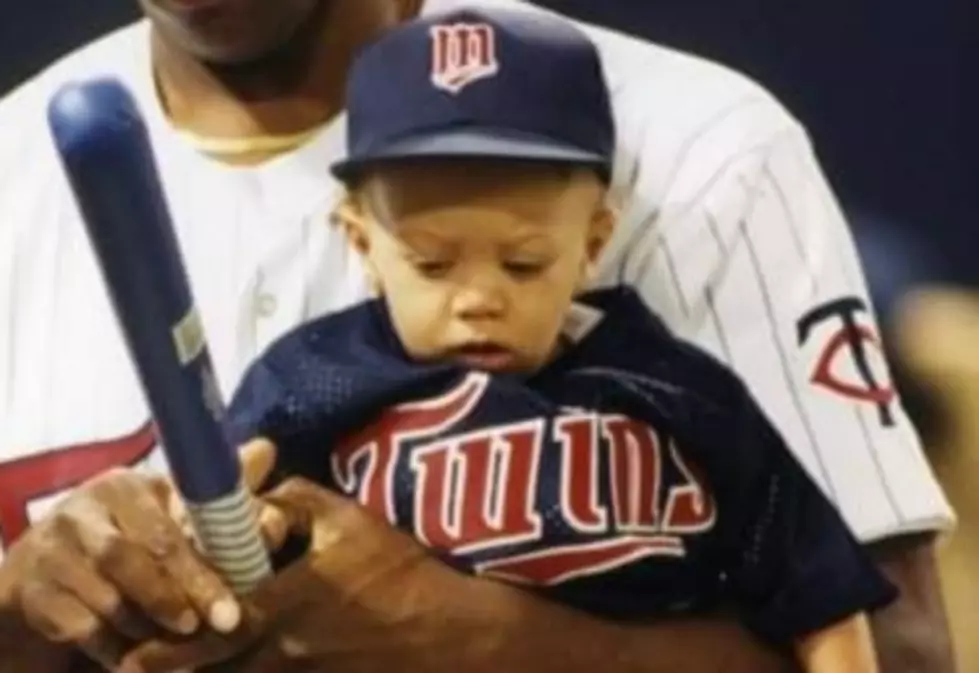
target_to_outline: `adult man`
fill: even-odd
[[[9,462],[0,467],[0,529],[12,540],[51,503],[47,499],[116,464],[158,463],[143,403],[43,124],[43,107],[53,90],[68,79],[107,74],[121,78],[134,92],[146,117],[222,385],[229,391],[248,362],[283,331],[307,317],[342,307],[366,294],[362,273],[339,233],[324,222],[335,195],[325,168],[342,147],[342,75],[358,46],[404,17],[461,4],[454,0],[306,0],[142,0],[151,23],[128,28],[64,60],[5,102],[0,116],[0,301],[0,451]],[[742,372],[804,463],[838,504],[859,536],[870,543],[888,539],[881,563],[906,590],[904,600],[877,620],[885,671],[920,656],[923,670],[947,670],[949,653],[927,534],[949,523],[950,513],[872,351],[873,322],[849,236],[800,128],[765,92],[737,75],[695,59],[589,27],[603,54],[621,133],[615,186],[625,217],[597,280],[632,283],[675,330],[716,352]],[[394,609],[382,598],[397,589],[407,605],[419,606],[419,596],[448,596],[457,603],[439,607],[425,635],[397,651],[390,631],[364,629],[397,653],[402,670],[472,670],[473,659],[497,670],[540,669],[540,660],[569,671],[602,665],[603,670],[711,670],[731,631],[712,623],[686,635],[687,648],[667,626],[627,633],[479,583],[470,583],[425,562],[423,572],[401,578],[386,565],[371,610]],[[45,544],[68,544],[105,525],[137,555],[159,542],[135,532],[148,530],[145,484],[129,473],[79,490],[66,510],[28,534],[0,570],[0,604],[10,607],[10,631],[21,627],[15,607],[33,606],[31,625],[38,627],[38,606],[65,605],[63,577],[42,562]],[[120,644],[104,637],[108,624],[134,639],[138,630],[119,618],[117,597],[102,583],[99,613],[39,625],[52,638],[78,643],[107,665],[118,661]],[[414,547],[392,533],[363,523],[363,559],[351,557],[342,579],[355,585],[382,548],[390,558],[418,558]],[[452,56],[437,74],[444,81],[467,81],[491,63],[459,56],[477,53],[469,30],[454,28]],[[478,601],[501,608],[481,616],[496,640],[474,646],[458,628]],[[287,643],[314,610],[303,603],[280,628]],[[543,613],[576,635],[546,639],[540,632]],[[102,574],[106,545],[76,543]],[[218,590],[194,592],[197,610],[207,614]],[[190,578],[193,562],[185,552],[169,571]],[[305,490],[302,502],[328,512],[330,500]],[[191,624],[172,612],[164,625],[178,631]],[[346,670],[370,670],[368,653]],[[164,552],[139,557],[149,564],[169,557]],[[65,661],[49,651],[52,671]],[[292,574],[278,586],[299,586]],[[347,586],[333,575],[326,586]],[[142,608],[162,597],[144,597]]]

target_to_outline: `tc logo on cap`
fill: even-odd
[[[430,30],[432,41],[432,63],[431,80],[435,87],[456,95],[467,86],[479,80],[494,76],[499,70],[499,64],[496,53],[496,39],[494,26],[486,23],[458,23],[449,25],[435,25]]]

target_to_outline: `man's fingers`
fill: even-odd
[[[169,499],[167,505],[168,514],[178,527],[185,539],[189,541],[195,548],[198,552],[202,552],[202,547],[199,540],[190,517],[189,511],[184,501],[180,495],[174,492]]]
[[[162,476],[152,476],[144,479],[146,479],[146,483],[155,499],[162,505],[169,502],[172,497],[179,494],[173,483],[168,479]]]
[[[235,642],[212,632],[208,632],[191,640],[175,643],[159,640],[146,641],[123,656],[121,665],[117,668],[118,673],[171,673],[178,670],[191,670],[225,661],[236,653],[240,646]]]
[[[303,478],[293,478],[286,481],[263,497],[264,502],[273,507],[276,514],[286,522],[290,531],[312,536],[314,532],[314,525],[321,524],[335,515],[350,508],[350,503],[347,499]]]
[[[21,609],[28,624],[34,629],[52,642],[76,645],[90,658],[108,670],[113,670],[119,663],[126,648],[123,638],[106,629],[97,616],[74,596],[46,584],[30,583],[21,591]]]
[[[127,649],[127,642],[116,633],[103,629],[96,632],[89,638],[78,643],[77,647],[91,659],[99,664],[104,668],[111,671],[116,670]]]
[[[196,555],[188,548],[183,548],[173,554],[167,566],[168,572],[184,590],[197,613],[203,616],[211,627],[221,633],[229,633],[238,628],[241,620],[241,607],[231,591],[216,573],[200,561]]]
[[[249,647],[263,630],[263,622],[261,616],[254,610],[247,621],[233,636],[211,631],[205,631],[184,640],[156,639],[143,642],[124,655],[121,666],[117,669],[118,673],[172,673],[179,670],[190,670],[224,662]]]
[[[153,496],[143,492],[142,498],[131,496],[128,505],[114,508],[116,523],[121,524],[127,516],[147,523],[136,536],[141,542],[135,542],[112,522],[113,517],[107,512],[112,503],[104,505],[94,498],[82,498],[67,504],[51,522],[60,539],[72,541],[91,561],[98,575],[115,586],[117,592],[139,607],[149,619],[176,633],[190,633],[197,627],[198,621],[186,596],[164,570],[165,559],[161,561],[149,548],[159,549],[161,541],[155,538],[150,546],[141,541],[154,537],[154,530],[161,529],[158,520],[166,516],[159,513],[159,505]],[[138,529],[135,522],[130,521],[127,528]],[[152,503],[146,515],[146,500]],[[111,499],[103,494],[107,502]]]
[[[241,462],[243,479],[245,484],[250,491],[255,492],[263,485],[273,470],[277,459],[277,448],[270,440],[263,438],[255,438],[242,446],[239,453]]]
[[[97,566],[100,572],[119,587],[121,591],[151,619],[164,628],[179,634],[190,634],[199,627],[200,621],[192,603],[184,589],[164,568],[166,563],[172,562],[173,558],[166,555],[153,556],[141,545],[120,537],[102,553],[97,562]]]
[[[112,478],[108,476],[92,488],[98,490],[93,497],[81,498],[66,504],[52,522],[59,537],[74,542],[92,562],[98,573],[117,588],[118,592],[140,608],[150,620],[176,633],[190,633],[197,627],[199,622],[185,593],[164,570],[169,549],[186,544],[150,489],[142,488],[126,476]]]
[[[291,673],[306,673],[320,668],[314,660],[311,646],[299,638],[286,634],[281,634],[276,637],[276,644],[269,643],[264,646],[244,663],[235,669],[237,673],[265,673],[269,671],[287,671]]]
[[[144,595],[148,598],[159,602],[160,616],[165,619],[161,624],[175,633],[188,633],[197,627],[196,615],[200,615],[215,629],[222,632],[234,631],[240,621],[240,608],[231,591],[214,571],[196,554],[193,545],[164,508],[167,503],[159,503],[143,489],[121,485],[118,492],[127,497],[134,506],[121,509],[116,521],[124,535],[148,550],[152,559],[163,571],[165,579],[157,589]],[[179,606],[190,611],[176,615],[168,611]]]
[[[53,642],[60,643],[77,643],[90,639],[102,627],[98,617],[75,597],[66,592],[48,585],[34,582],[23,587],[20,593],[21,609],[27,624]]]
[[[123,636],[135,640],[140,640],[149,636],[152,631],[150,623],[132,610],[114,586],[101,577],[88,559],[81,559],[65,554],[53,554],[41,558],[38,569],[58,586],[73,596],[100,619],[110,625]]]

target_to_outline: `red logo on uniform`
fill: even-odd
[[[435,87],[456,95],[467,86],[479,80],[494,76],[499,70],[499,63],[497,59],[495,31],[492,25],[481,23],[458,23],[449,25],[436,25],[431,28],[432,48],[431,80]]]
[[[156,445],[156,433],[150,422],[131,434],[118,438],[58,448],[0,464],[0,548],[12,544],[30,525],[28,507],[33,501],[69,490],[112,468],[133,465],[148,457]]]
[[[857,316],[861,313],[869,313],[866,303],[858,297],[851,296],[831,301],[810,311],[799,320],[798,327],[799,344],[803,345],[809,340],[816,326],[831,320],[839,320],[840,326],[827,340],[817,360],[810,379],[812,383],[851,400],[877,405],[882,426],[891,426],[895,423],[890,406],[895,400],[896,394],[888,379],[886,372],[875,372],[871,366],[868,349],[883,353],[880,341],[873,327],[858,322]],[[842,353],[848,354],[860,382],[845,381],[833,368]]]
[[[429,546],[455,555],[497,551],[493,558],[477,564],[476,571],[536,585],[551,585],[621,567],[651,556],[685,556],[684,536],[705,533],[716,524],[717,506],[701,474],[685,461],[671,441],[664,441],[653,428],[627,417],[586,412],[569,413],[556,419],[532,418],[455,434],[453,428],[470,414],[484,394],[488,381],[484,374],[472,374],[444,395],[388,409],[374,425],[342,442],[331,455],[331,468],[337,485],[393,524],[409,525],[418,539]],[[545,518],[560,519],[582,538],[568,544],[518,551],[514,547],[532,545],[543,538]],[[544,450],[557,451],[559,469],[552,462],[547,473],[541,472]],[[410,511],[397,512],[398,492],[411,494]],[[542,480],[555,485],[552,492],[542,501]]]

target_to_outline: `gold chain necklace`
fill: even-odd
[[[193,147],[198,151],[209,155],[226,156],[245,155],[263,153],[281,153],[295,149],[303,145],[322,130],[325,125],[321,125],[294,134],[282,135],[262,135],[242,137],[216,137],[199,135],[188,130],[178,129],[178,133]]]

